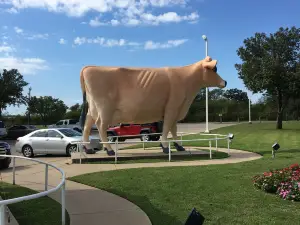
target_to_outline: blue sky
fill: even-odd
[[[213,0],[78,0],[22,0],[18,1],[8,0],[0,0],[0,69],[18,68],[32,88],[32,94],[37,96],[50,95],[63,100],[68,106],[81,102],[81,93],[79,81],[79,74],[82,67],[89,64],[123,66],[145,66],[149,67],[174,66],[179,66],[193,63],[205,57],[205,44],[201,37],[204,33],[209,39],[209,55],[218,60],[218,72],[228,83],[228,88],[235,88],[244,89],[243,82],[239,79],[234,64],[240,62],[236,52],[243,43],[244,39],[251,36],[256,32],[273,33],[280,27],[300,26],[300,2],[296,0],[276,1],[267,0],[263,1]],[[19,108],[9,107],[7,111],[11,113],[24,113],[25,106]],[[255,95],[251,97],[255,101],[259,96]],[[27,92],[29,86],[23,91]]]

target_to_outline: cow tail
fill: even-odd
[[[79,121],[80,125],[83,131],[85,123],[86,119],[87,112],[88,110],[88,106],[86,98],[86,92],[84,79],[83,74],[84,67],[81,71],[80,76],[80,81],[82,92],[83,99],[81,113]]]

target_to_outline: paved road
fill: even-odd
[[[178,132],[198,133],[201,132],[205,131],[205,127],[206,127],[205,123],[179,123],[178,126]],[[66,156],[48,156],[40,155],[35,157],[37,159],[49,162],[54,163],[54,164],[63,162],[69,158]],[[211,130],[227,126],[233,125],[236,123],[221,123],[223,124],[217,123],[209,123],[209,129]],[[21,155],[22,157],[22,154],[18,153],[16,153],[14,146],[15,145],[15,141],[11,140],[5,140],[11,145],[12,149],[12,154],[15,155]],[[32,164],[33,163],[23,160],[18,160],[16,166],[24,166]],[[99,138],[98,132],[97,131],[93,131],[91,135],[95,137],[95,138]],[[122,144],[122,147],[126,147],[130,145],[131,144]],[[129,141],[139,141],[139,139],[132,139]]]

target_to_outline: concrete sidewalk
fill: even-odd
[[[105,224],[114,225],[151,225],[150,219],[141,209],[132,203],[118,196],[92,187],[70,181],[66,181],[66,207],[71,219],[71,225],[80,225],[84,224],[93,225]],[[67,177],[70,177],[83,174],[95,172],[133,168],[152,167],[195,166],[214,164],[223,164],[238,163],[246,161],[255,160],[262,157],[258,154],[238,150],[230,149],[230,157],[223,159],[204,160],[194,161],[170,162],[148,163],[126,164],[81,164],[69,164],[61,161],[54,164],[64,170]],[[16,184],[30,188],[39,192],[44,190],[45,169],[44,165],[28,165],[24,167],[17,167],[16,172]],[[49,171],[49,189],[58,185],[60,181],[60,173],[51,168]],[[2,177],[4,181],[12,183],[12,175],[11,170],[2,171]],[[54,193],[48,196],[61,203],[61,198],[60,193]],[[219,151],[227,152],[227,149],[219,148]]]

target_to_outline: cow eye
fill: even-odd
[[[213,69],[214,72],[217,72],[217,67],[216,65]]]

